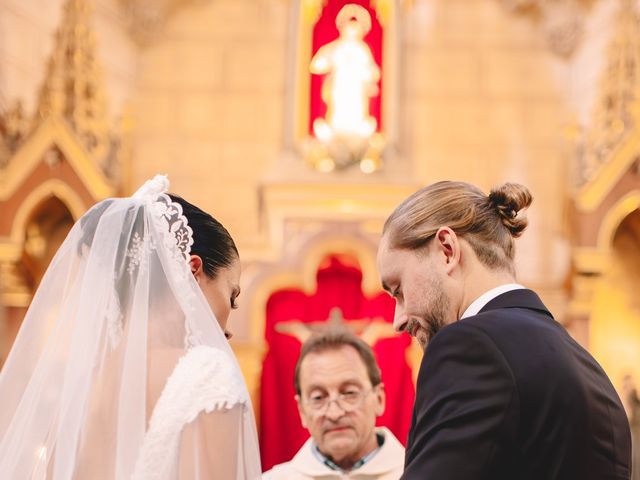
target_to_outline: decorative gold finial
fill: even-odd
[[[580,11],[584,6],[583,0],[498,0],[505,10],[513,14],[527,16],[540,27],[540,32],[544,35],[547,46],[555,54],[565,59],[570,57],[582,40],[584,29],[584,16]]]
[[[100,68],[96,53],[96,43],[95,36],[91,28],[91,9],[87,0],[68,0],[65,5],[61,24],[56,34],[54,49],[48,65],[46,78],[40,93],[36,117],[33,123],[38,124],[45,118],[52,116],[59,116],[65,119],[78,136],[91,156],[99,162],[100,166],[108,177],[113,178],[114,144],[110,135]]]
[[[26,135],[28,130],[28,122],[21,102],[17,102],[14,106],[3,111],[0,111],[0,168],[4,168],[8,162],[10,157],[17,149]]]
[[[592,122],[579,150],[577,166],[577,181],[579,188],[597,176],[600,167],[608,161],[615,150],[634,126],[640,125],[640,89],[640,18],[634,2],[630,0],[620,0],[620,8],[612,30],[613,34],[608,47],[606,63],[601,80],[600,92],[595,108]]]

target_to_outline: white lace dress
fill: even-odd
[[[227,479],[246,478],[242,466],[236,459],[241,457],[238,450],[243,448],[241,435],[244,410],[247,406],[248,396],[237,367],[223,350],[205,346],[197,346],[190,349],[177,363],[155,405],[136,465],[132,480],[203,479]]]

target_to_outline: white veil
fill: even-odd
[[[254,479],[260,477],[259,452],[252,409],[240,369],[220,327],[187,264],[193,235],[180,206],[167,196],[168,179],[157,175],[130,198],[110,199],[98,203],[75,224],[50,265],[34,297],[0,377],[0,479],[208,479]]]

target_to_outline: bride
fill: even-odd
[[[0,375],[0,479],[147,479],[255,479],[260,477],[259,453],[252,408],[239,366],[227,342],[226,324],[230,310],[236,307],[240,269],[237,249],[227,230],[211,216],[177,196],[168,195],[168,178],[158,175],[129,198],[109,199],[97,204],[75,224],[50,265],[28,311],[13,348]]]

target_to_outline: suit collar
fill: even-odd
[[[465,310],[460,318],[461,319],[478,314],[480,311],[489,301],[498,296],[509,291],[517,289],[524,289],[525,287],[519,284],[513,283],[500,285],[485,292],[473,301]]]
[[[553,319],[553,316],[542,302],[538,295],[534,292],[528,289],[519,289],[515,290],[512,290],[497,296],[491,300],[481,309],[479,313],[502,308],[525,308],[537,311],[547,315]]]

